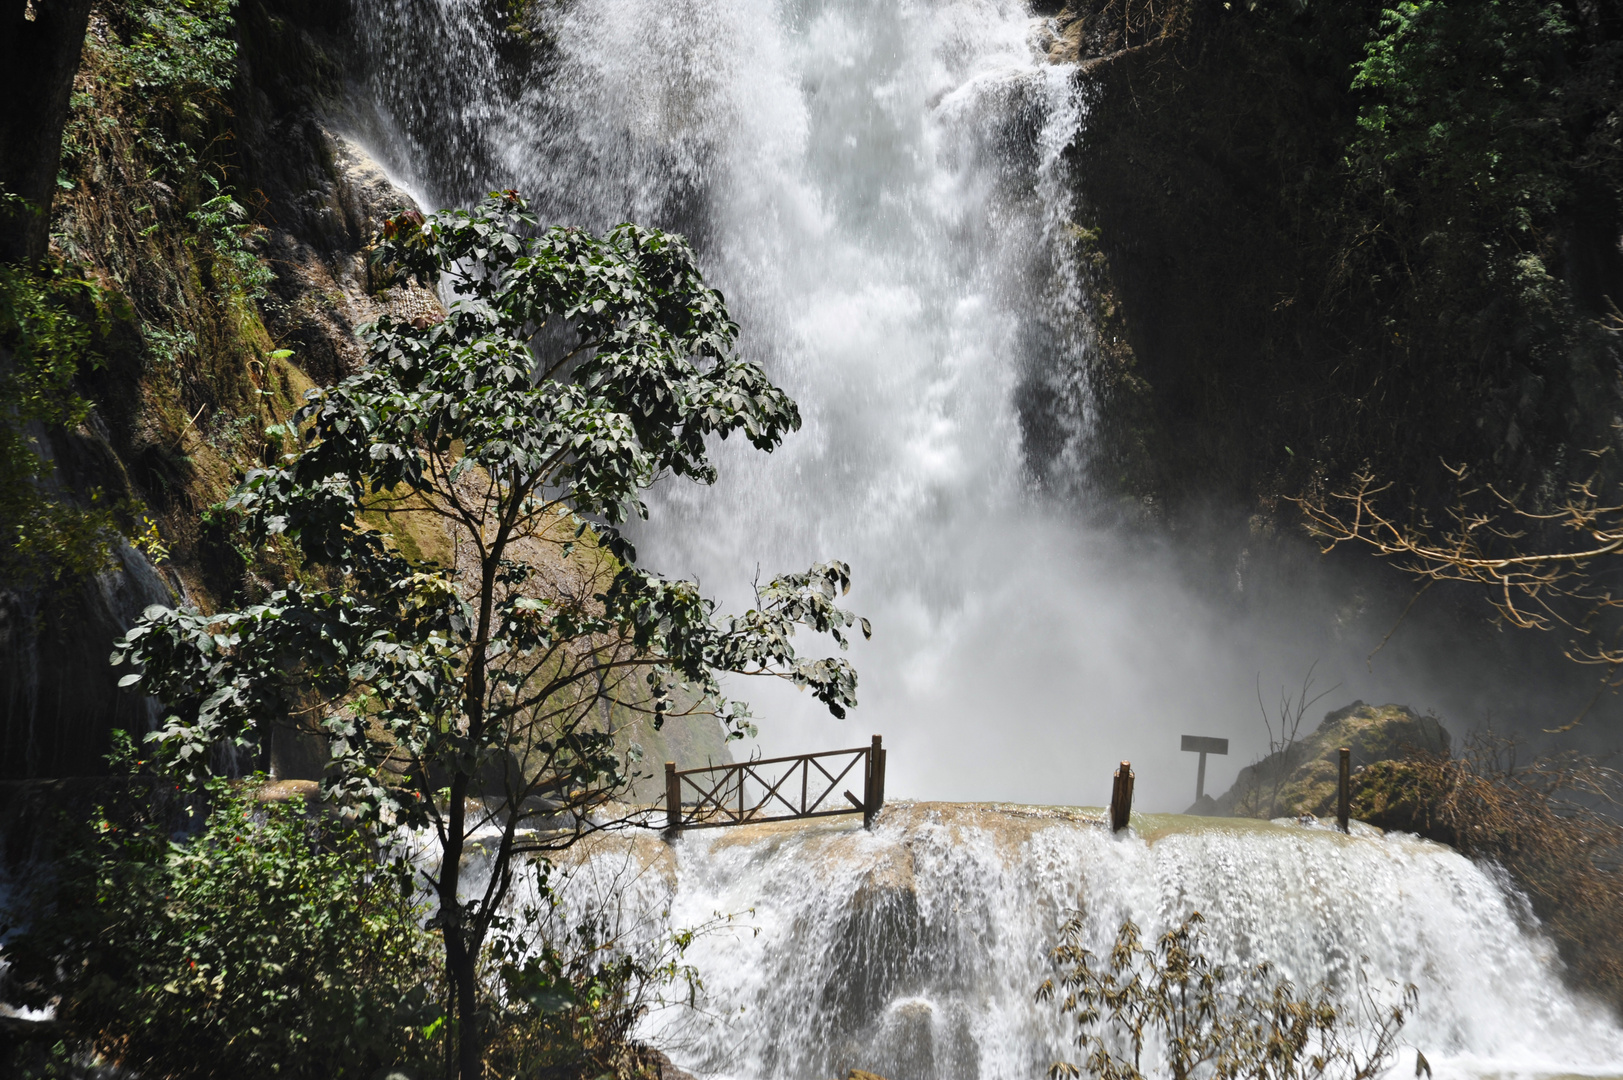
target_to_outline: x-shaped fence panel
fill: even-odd
[[[865,826],[870,825],[883,804],[885,751],[880,736],[875,735],[870,746],[680,770],[672,763],[666,763],[666,801],[667,829],[673,834],[689,828],[707,828],[858,813],[863,814]],[[859,799],[847,785],[859,782],[863,793]]]

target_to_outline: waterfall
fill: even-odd
[[[1193,793],[1193,761],[1178,756],[1175,723],[1190,721],[1254,748],[1253,679],[1259,670],[1299,676],[1325,647],[1286,628],[1261,644],[1179,588],[1156,558],[1074,518],[1087,487],[1090,331],[1072,267],[1076,250],[1068,150],[1086,110],[1072,70],[1036,59],[1046,25],[1018,0],[581,0],[539,5],[524,55],[474,0],[379,0],[357,7],[375,155],[429,204],[456,204],[494,187],[519,187],[549,220],[600,228],[628,218],[688,233],[742,328],[741,346],[799,401],[806,425],[771,456],[723,442],[718,485],[671,484],[653,493],[651,519],[636,538],[646,565],[698,578],[708,592],[735,606],[748,602],[751,579],[837,557],[853,566],[852,608],[872,619],[876,638],[853,649],[863,706],[844,724],[784,686],[734,685],[757,708],[766,755],[854,745],[881,731],[892,748],[889,787],[901,796],[1067,802],[1106,800],[1114,760],[1139,763],[1140,802],[1180,809]]]
[[[662,487],[637,542],[647,565],[698,577],[709,592],[739,602],[755,576],[837,557],[853,564],[852,606],[873,619],[876,641],[855,651],[864,706],[840,724],[790,692],[735,685],[756,703],[767,754],[855,745],[885,733],[891,795],[1068,803],[1104,801],[1116,759],[1138,766],[1140,806],[1181,807],[1193,793],[1194,761],[1176,752],[1179,729],[1235,736],[1234,769],[1257,747],[1249,705],[1256,671],[1300,673],[1324,646],[1288,625],[1257,641],[1178,587],[1156,551],[1131,550],[1066,509],[1089,497],[1089,328],[1077,279],[1070,148],[1087,108],[1072,71],[1037,58],[1045,22],[1016,0],[550,0],[530,5],[529,44],[516,44],[479,0],[373,0],[354,9],[367,70],[362,111],[375,154],[428,204],[459,203],[493,187],[519,187],[547,219],[601,229],[625,218],[688,233],[742,328],[741,343],[801,404],[806,427],[770,457],[723,443],[715,488]],[[872,834],[848,825],[763,827],[638,842],[651,867],[624,896],[685,926],[740,912],[733,928],[701,936],[690,955],[710,988],[703,1015],[658,1013],[648,1027],[683,1065],[725,1077],[807,1080],[862,1066],[896,1079],[1037,1077],[1067,1046],[1053,1010],[1031,1001],[1064,913],[1081,907],[1103,946],[1125,916],[1153,935],[1200,909],[1218,955],[1241,962],[1266,957],[1299,983],[1415,983],[1421,1005],[1405,1036],[1446,1076],[1623,1070],[1623,1036],[1601,1010],[1561,987],[1556,959],[1507,885],[1451,851],[1408,837],[1353,836],[1268,825],[1145,818],[1134,837],[1112,837],[1074,813],[915,802],[891,807]]]
[[[1360,827],[1350,838],[1323,827],[1157,816],[1135,817],[1132,834],[1110,835],[1097,811],[917,802],[891,806],[872,833],[855,824],[783,825],[687,833],[667,851],[651,840],[606,842],[576,872],[578,887],[595,875],[624,874],[626,858],[646,868],[622,902],[694,927],[731,913],[735,919],[698,937],[688,955],[706,980],[700,1009],[655,1012],[645,1030],[685,1067],[720,1077],[816,1080],[860,1067],[894,1080],[1035,1080],[1058,1058],[1078,1058],[1054,1003],[1034,1003],[1034,990],[1052,971],[1046,958],[1068,913],[1085,912],[1093,950],[1105,955],[1122,920],[1131,918],[1150,940],[1198,910],[1205,916],[1208,955],[1231,964],[1267,960],[1301,989],[1323,983],[1349,1001],[1360,980],[1379,995],[1412,983],[1419,993],[1392,1076],[1413,1074],[1418,1050],[1442,1079],[1511,1075],[1616,1075],[1623,1067],[1623,1035],[1605,1008],[1563,988],[1551,946],[1537,934],[1521,901],[1487,870],[1439,844]]]

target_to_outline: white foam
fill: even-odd
[[[1136,836],[1113,838],[1102,827],[1065,821],[1033,822],[963,808],[893,807],[872,835],[850,827],[808,827],[743,840],[715,833],[686,835],[677,845],[679,870],[671,917],[678,923],[752,907],[760,934],[699,938],[693,956],[705,975],[715,1020],[698,1026],[673,1014],[660,1021],[687,1049],[678,1059],[686,1066],[732,1078],[826,1077],[856,1066],[899,1080],[1036,1077],[1057,1057],[1074,1057],[1053,1005],[1033,1002],[1061,921],[1073,909],[1086,911],[1094,950],[1106,951],[1122,919],[1132,918],[1150,939],[1198,909],[1205,916],[1209,952],[1226,961],[1268,960],[1301,987],[1322,983],[1347,993],[1361,974],[1375,990],[1413,983],[1419,1006],[1404,1029],[1400,1070],[1419,1049],[1441,1076],[1623,1072],[1623,1035],[1604,1008],[1562,986],[1551,946],[1524,925],[1516,903],[1487,872],[1446,848],[1404,835],[1351,837],[1278,825],[1184,825],[1147,843]],[[893,886],[853,903],[875,881]]]

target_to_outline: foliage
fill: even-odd
[[[205,254],[204,270],[217,280],[201,282],[228,309],[232,298],[259,301],[273,276],[253,252],[250,240],[257,229],[248,223],[246,211],[218,181],[228,163],[221,144],[230,138],[226,97],[236,73],[235,0],[140,0],[99,10],[101,21],[89,37],[63,141],[65,203],[55,240],[69,259],[102,262],[113,279],[130,290],[144,320],[160,333],[177,322],[173,308],[188,306],[167,293],[185,292],[190,282],[162,279],[187,270],[194,259],[152,250],[176,242]],[[98,230],[86,218],[116,219],[118,227]]]
[[[19,418],[72,427],[84,420],[90,406],[75,390],[73,380],[89,357],[90,328],[67,309],[67,304],[93,289],[86,282],[50,280],[15,267],[0,267],[0,342],[12,354],[6,395]]]
[[[301,801],[260,803],[253,783],[209,782],[212,811],[196,835],[174,834],[173,801],[154,797],[153,778],[126,771],[118,779],[124,795],[98,811],[48,871],[36,875],[22,906],[28,920],[6,942],[11,1002],[38,1008],[53,1000],[68,1043],[92,1048],[102,1059],[151,1077],[354,1077],[419,1057],[434,1049],[425,1031],[439,1014],[431,934],[424,930],[409,863],[379,858],[366,834],[309,812]]]
[[[1413,832],[1451,845],[1470,858],[1492,862],[1508,873],[1558,947],[1570,977],[1623,1008],[1623,953],[1614,930],[1623,916],[1623,827],[1613,815],[1623,796],[1623,776],[1603,762],[1573,752],[1526,759],[1513,742],[1487,733],[1471,738],[1462,755],[1421,754],[1402,761],[1379,762],[1358,771],[1352,777],[1352,813],[1380,827]]]
[[[268,294],[267,289],[276,276],[246,242],[259,228],[247,220],[247,211],[227,192],[220,191],[218,183],[210,176],[204,177],[217,193],[188,215],[200,238],[208,243],[216,273],[224,278],[236,293],[251,301],[263,300]]]
[[[196,145],[216,122],[236,71],[235,0],[139,0],[104,7],[108,28],[86,44],[98,54],[91,67],[100,69],[93,89],[80,89],[75,96],[75,114],[64,133],[64,159],[71,159],[104,136],[86,125],[129,124],[148,152],[161,161],[172,179],[182,179],[197,167]],[[136,96],[145,107],[118,115],[95,106],[95,95]]]
[[[1196,516],[1233,500],[1239,535],[1220,559],[1231,559],[1277,519],[1279,496],[1321,489],[1368,465],[1435,509],[1448,495],[1429,463],[1467,462],[1479,476],[1544,497],[1588,470],[1583,452],[1614,443],[1623,265],[1615,244],[1623,209],[1623,27],[1607,6],[1552,0],[1391,0],[1345,4],[1171,5],[1191,10],[1180,32],[1140,48],[1107,18],[1089,18],[1084,54],[1107,58],[1088,70],[1089,122],[1077,145],[1084,227],[1107,258],[1111,347],[1130,341],[1133,355],[1110,363],[1132,374],[1105,408],[1106,460],[1131,491]],[[1085,13],[1122,8],[1086,0]]]
[[[1352,87],[1372,91],[1373,101],[1359,114],[1360,135],[1350,149],[1391,184],[1407,180],[1415,192],[1452,199],[1468,192],[1477,210],[1512,225],[1511,235],[1527,231],[1534,216],[1552,214],[1570,193],[1569,179],[1550,166],[1571,151],[1568,135],[1560,126],[1558,76],[1564,48],[1575,31],[1561,4],[1545,0],[1495,0],[1466,4],[1439,0],[1399,3],[1382,13],[1379,29],[1355,75]]]
[[[235,0],[142,0],[124,7],[124,17],[138,28],[128,47],[128,65],[133,85],[140,89],[165,95],[171,113],[197,109],[199,96],[224,93],[235,75],[236,50],[233,39]]]
[[[1348,149],[1354,178],[1380,193],[1380,217],[1391,240],[1388,254],[1411,262],[1413,302],[1432,307],[1452,292],[1472,304],[1497,296],[1503,309],[1496,329],[1520,333],[1524,360],[1554,364],[1579,343],[1571,285],[1579,266],[1560,266],[1574,223],[1560,220],[1573,209],[1581,174],[1594,166],[1579,146],[1586,126],[1584,98],[1569,76],[1580,40],[1572,11],[1558,0],[1488,0],[1482,3],[1418,0],[1386,9],[1364,60],[1356,66],[1353,89],[1369,94]]]
[[[719,917],[707,926],[668,931],[668,912],[628,911],[628,897],[634,894],[626,871],[639,872],[631,857],[621,871],[599,881],[590,867],[579,864],[568,870],[539,860],[528,863],[525,900],[496,923],[482,977],[500,990],[493,998],[485,1065],[496,1076],[570,1075],[659,1080],[658,1061],[631,1037],[636,1024],[652,1010],[674,1005],[692,1005],[703,988],[697,970],[682,959],[697,936],[717,929],[728,920]]]
[[[91,325],[77,312],[96,307],[95,289],[88,283],[0,264],[0,579],[14,586],[45,583],[95,572],[106,564],[115,523],[108,507],[93,493],[85,507],[59,497],[49,486],[54,467],[36,440],[51,429],[74,428],[84,420],[91,406],[75,386],[79,374],[99,361],[91,348]]]
[[[1174,1080],[1252,1078],[1259,1080],[1313,1080],[1318,1077],[1363,1080],[1380,1075],[1389,1064],[1401,1029],[1416,1000],[1414,987],[1405,988],[1398,1002],[1384,1002],[1363,984],[1351,1004],[1342,1004],[1322,985],[1302,995],[1265,962],[1236,969],[1213,962],[1203,949],[1202,918],[1198,911],[1147,948],[1135,923],[1124,921],[1103,967],[1085,946],[1086,926],[1080,914],[1067,921],[1052,959],[1061,972],[1058,984],[1050,978],[1038,989],[1038,1001],[1059,998],[1061,1013],[1075,1018],[1078,1045],[1086,1054],[1080,1066],[1062,1060],[1049,1067],[1050,1078],[1088,1076],[1101,1080],[1144,1080],[1149,1076],[1170,1075]]]
[[[644,571],[616,525],[643,511],[639,492],[665,474],[713,480],[707,438],[737,432],[767,451],[799,423],[793,402],[732,351],[736,329],[681,238],[624,224],[602,239],[565,227],[541,232],[520,196],[506,191],[464,211],[394,218],[378,248],[381,262],[424,279],[444,278],[457,299],[443,322],[421,327],[384,318],[369,330],[367,366],[328,391],[314,391],[298,418],[308,445],[273,468],[253,470],[227,505],[254,544],[285,536],[310,560],[342,571],[342,588],[298,582],[248,609],[216,614],[152,607],[118,648],[138,672],[125,678],[176,709],[149,738],[189,783],[201,779],[220,750],[251,748],[291,708],[322,713],[335,758],[328,791],[365,821],[431,827],[443,857],[433,883],[456,1003],[464,1078],[478,1072],[476,961],[510,888],[514,856],[568,847],[602,819],[590,816],[627,778],[597,710],[605,701],[648,717],[657,728],[672,713],[719,717],[735,735],[750,730],[747,708],[722,696],[716,673],[773,674],[808,689],[837,715],[854,702],[855,673],[843,659],[801,659],[790,642],[797,627],[831,635],[841,646],[856,617],[836,606],[850,572],[837,562],[775,579],[758,592],[758,608],[724,621],[693,584]],[[387,492],[386,513],[416,516],[453,535],[458,565],[412,564],[357,518]],[[465,895],[460,861],[475,830],[491,828],[489,882]]]

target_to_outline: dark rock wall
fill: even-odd
[[[1587,115],[1564,117],[1574,147],[1561,177],[1576,176],[1569,196],[1531,231],[1570,306],[1545,319],[1509,289],[1480,278],[1470,252],[1512,242],[1471,206],[1469,191],[1404,192],[1412,177],[1389,176],[1387,193],[1350,159],[1370,93],[1353,89],[1354,67],[1380,29],[1383,0],[1327,4],[1186,2],[1158,5],[1081,0],[1056,17],[1055,58],[1080,60],[1089,104],[1085,128],[1074,148],[1087,250],[1100,258],[1096,286],[1109,332],[1130,347],[1102,366],[1109,481],[1178,515],[1275,513],[1279,498],[1337,482],[1365,464],[1433,505],[1449,493],[1438,460],[1472,465],[1482,479],[1551,491],[1593,464],[1583,451],[1615,447],[1622,406],[1619,334],[1600,328],[1623,289],[1619,204],[1604,165],[1587,168],[1579,144],[1612,121]],[[1602,86],[1615,79],[1620,34],[1617,4],[1558,4],[1578,28],[1557,68]]]

